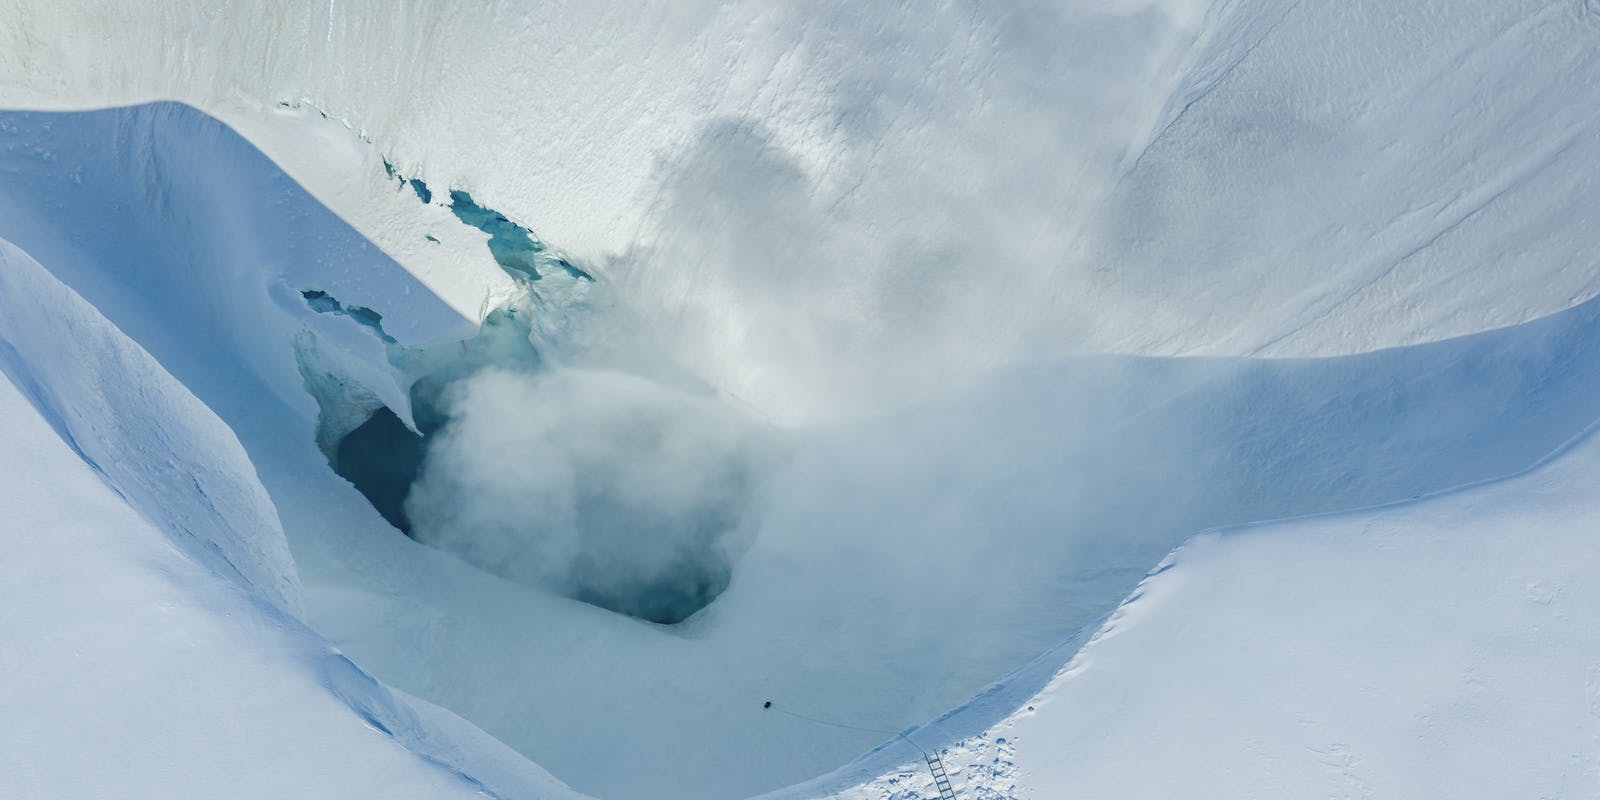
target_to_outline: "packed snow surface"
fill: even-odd
[[[1334,797],[1592,797],[1600,787],[1600,593],[1592,574],[1600,442],[1590,435],[1540,468],[1514,480],[1374,510],[1218,531],[1194,537],[1165,559],[1067,664],[1034,665],[1013,679],[1037,688],[1039,671],[1049,676],[1037,692],[995,691],[940,722],[955,730],[1001,706],[1004,719],[945,748],[944,759],[960,797],[1229,798]],[[795,791],[785,797],[934,798],[931,782],[911,751],[903,767],[852,787],[870,767]]]
[[[964,796],[1577,796],[1596,791],[1596,596],[1585,585],[1600,372],[1596,4],[1137,0],[914,8],[831,2],[777,10],[741,4],[233,3],[20,2],[0,11],[0,473],[18,559],[7,561],[0,631],[12,648],[3,755],[18,794],[341,796],[933,797],[921,751],[942,750]]]
[[[0,509],[11,540],[0,578],[10,594],[0,618],[7,640],[28,645],[5,648],[0,660],[10,687],[0,697],[0,712],[9,721],[0,737],[6,794],[21,797],[186,796],[343,798],[357,796],[436,798],[482,796],[481,791],[557,797],[569,794],[535,768],[512,760],[448,714],[394,695],[296,618],[293,568],[282,559],[282,533],[253,471],[228,429],[141,349],[29,257],[0,239],[0,417],[6,421],[4,479],[0,481]],[[464,756],[444,738],[452,735],[479,752]]]
[[[73,109],[157,100],[184,100],[232,124],[467,317],[505,287],[483,252],[439,208],[387,190],[378,157],[436,188],[464,189],[610,277],[660,342],[721,388],[785,419],[811,418],[946,382],[1007,360],[1093,350],[1140,354],[1331,355],[1422,341],[1525,321],[1594,295],[1592,198],[1598,11],[1588,0],[1363,0],[1333,4],[1275,0],[1085,0],[923,7],[835,0],[775,9],[758,4],[593,2],[547,7],[511,2],[235,3],[22,0],[0,27],[0,106]]]

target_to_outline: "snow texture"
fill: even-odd
[[[219,574],[232,577],[285,612],[299,614],[301,602],[294,566],[275,510],[233,432],[141,349],[120,334],[96,311],[9,243],[0,239],[0,297],[8,301],[0,318],[0,367],[72,450],[131,507],[166,532],[171,540]]]
[[[1346,797],[1497,796],[1589,797],[1600,787],[1600,646],[1593,632],[1600,601],[1591,573],[1595,508],[1592,489],[1600,464],[1598,442],[1589,435],[1533,472],[1513,480],[1375,510],[1211,532],[1194,537],[1161,564],[1044,688],[985,731],[948,745],[944,758],[962,798]],[[831,796],[907,800],[936,797],[925,770],[902,749],[854,768],[863,775],[899,756],[906,765]],[[946,726],[1006,699],[1003,692],[954,713]],[[815,787],[783,797],[819,796]]]
[[[1335,355],[1424,341],[1530,320],[1593,296],[1595,114],[1595,13],[1590,2],[1374,0],[1333,5],[1276,0],[1133,0],[908,6],[832,2],[774,10],[753,4],[600,2],[541,10],[518,3],[215,3],[18,2],[0,30],[0,106],[70,109],[176,98],[229,122],[466,317],[506,288],[474,238],[446,223],[441,191],[429,205],[387,181],[378,156],[431,186],[464,189],[611,279],[654,337],[714,384],[783,420],[828,416],[1009,361],[1066,353]]]
[[[4,569],[11,681],[0,748],[17,795],[442,796],[599,796],[931,798],[921,748],[943,751],[963,797],[1585,796],[1596,792],[1596,595],[1586,587],[1600,373],[1600,225],[1595,225],[1600,14],[1591,0],[1301,3],[1294,0],[1132,0],[914,7],[826,2],[776,10],[752,4],[226,3],[16,0],[1,11],[0,153],[0,409],[0,496],[20,555]],[[326,464],[329,443],[380,406],[416,424],[402,352],[448,352],[527,288],[496,265],[493,235],[451,210],[461,192],[570,257],[605,302],[553,294],[535,322],[538,376],[472,378],[423,475],[469,517],[429,521],[449,537],[530,514],[560,537],[583,531],[582,493],[622,501],[611,517],[708,514],[735,533],[726,592],[680,626],[655,626],[574,601],[549,573],[512,583],[400,534]],[[670,434],[637,464],[608,433],[634,400],[678,396],[642,415]],[[763,449],[736,497],[715,476],[746,425]]]
[[[7,595],[0,623],[7,646],[0,657],[8,688],[0,694],[0,754],[6,794],[19,797],[206,796],[269,798],[573,796],[552,779],[434,708],[397,698],[290,613],[299,596],[276,517],[227,428],[133,342],[11,244],[0,240],[0,348],[6,381],[0,381],[0,418],[6,420],[0,503],[9,548],[0,573]]]

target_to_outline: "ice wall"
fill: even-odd
[[[0,30],[1,105],[71,107],[176,97],[232,122],[461,312],[472,315],[495,278],[475,242],[421,235],[439,224],[443,189],[463,189],[614,281],[660,342],[708,381],[785,420],[830,416],[1027,356],[1080,352],[1326,355],[1418,342],[1529,320],[1594,295],[1592,201],[1595,14],[1590,4],[1374,2],[1318,6],[1273,0],[951,4],[931,11],[841,2],[781,10],[727,4],[593,4],[551,12],[502,3],[426,4],[148,5],[106,0],[71,4],[21,3]],[[377,155],[436,189],[433,205],[386,200]],[[358,139],[373,153],[360,169],[333,168],[327,155]]]
[[[75,107],[157,98],[183,99],[235,125],[407,269],[400,270],[224,129],[166,105],[72,124],[31,114],[10,118],[4,164],[20,181],[0,198],[7,235],[18,238],[254,442],[311,554],[324,626],[405,687],[425,692],[587,788],[618,794],[651,792],[646,776],[681,771],[701,796],[734,796],[813,774],[872,745],[875,731],[925,719],[1107,611],[1167,547],[1202,525],[1396,499],[1517,469],[1592,416],[1586,322],[1408,351],[1371,351],[1526,321],[1594,295],[1595,19],[1592,2],[1246,3],[1131,2],[892,8],[840,3],[778,11],[739,5],[590,5],[547,16],[517,5],[12,4],[0,29],[0,105]],[[394,536],[343,484],[300,480],[317,463],[281,440],[311,412],[287,341],[309,328],[324,365],[404,420],[412,402],[385,364],[387,344],[353,318],[308,315],[303,292],[316,289],[381,315],[395,340],[418,346],[466,336],[512,289],[484,245],[443,203],[459,189],[570,253],[623,300],[617,315],[710,388],[816,437],[762,499],[761,527],[722,604],[679,636],[643,635],[590,608],[495,583]],[[1063,352],[1365,356],[1337,362],[1059,361]],[[760,711],[778,686],[783,707],[847,711],[873,722],[852,735]],[[76,237],[68,218],[104,220],[106,236]],[[383,160],[434,191],[394,184]],[[679,736],[689,718],[715,737]],[[631,768],[596,759],[595,740]],[[952,641],[948,630],[980,631],[988,639]],[[512,626],[537,627],[539,637],[505,638]],[[126,268],[128,252],[161,255]]]

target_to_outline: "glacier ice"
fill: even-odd
[[[377,335],[409,400],[400,417],[365,388],[322,365],[315,343],[302,339],[298,352],[307,389],[319,404],[318,438],[335,472],[351,482],[389,523],[416,540],[455,554],[488,572],[651,622],[675,625],[706,606],[726,588],[748,533],[741,520],[763,460],[751,420],[734,408],[622,373],[565,368],[540,356],[529,320],[566,294],[541,298],[534,286],[489,314],[473,339],[419,348],[401,346],[384,333],[378,313],[344,305],[320,289],[301,292],[313,312],[350,317]],[[524,257],[557,262],[541,248],[500,246],[495,258],[525,286],[542,277]],[[569,280],[593,281],[575,267],[558,273]],[[524,234],[500,217],[501,235]]]

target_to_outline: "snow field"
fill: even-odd
[[[1202,529],[1392,503],[1521,473],[1596,419],[1593,3],[1469,2],[1041,4],[923,11],[836,4],[772,13],[751,7],[592,5],[540,16],[513,5],[15,3],[0,26],[0,107],[78,109],[164,99],[175,103],[67,114],[5,112],[0,120],[0,231],[50,273],[18,282],[24,256],[8,249],[1,335],[21,443],[51,425],[129,504],[84,529],[104,534],[136,511],[232,589],[183,589],[201,630],[243,587],[296,611],[361,667],[322,654],[283,703],[284,729],[333,713],[354,756],[329,786],[461,786],[455,770],[513,797],[575,790],[603,797],[928,796],[916,759],[895,731],[947,748],[960,786],[981,796],[1569,795],[1593,789],[1592,651],[1583,588],[1588,444],[1507,483],[1376,510],[1189,538]],[[446,206],[447,188],[468,190],[593,270],[616,302],[592,329],[616,333],[594,352],[572,347],[549,370],[625,369],[765,422],[777,446],[738,518],[741,544],[727,589],[703,614],[660,628],[486,573],[402,536],[327,468],[315,381],[350,389],[342,427],[380,406],[414,422],[390,344],[352,315],[319,314],[307,291],[376,313],[400,346],[439,346],[471,334],[516,288]],[[98,610],[13,616],[9,634],[36,636],[52,618],[102,656],[180,676],[182,650],[96,636]],[[585,413],[593,403],[524,406],[512,395],[470,422],[491,433]],[[282,660],[242,644],[214,685],[220,697],[253,693]],[[686,478],[671,460],[638,471],[628,497]],[[87,772],[85,793],[121,776],[164,791],[166,772]],[[65,284],[105,320],[63,320]],[[564,467],[507,456],[502,474]],[[112,737],[91,742],[106,763],[130,753]],[[125,596],[153,594],[142,573],[127,571]],[[427,180],[424,202],[389,172]]]

